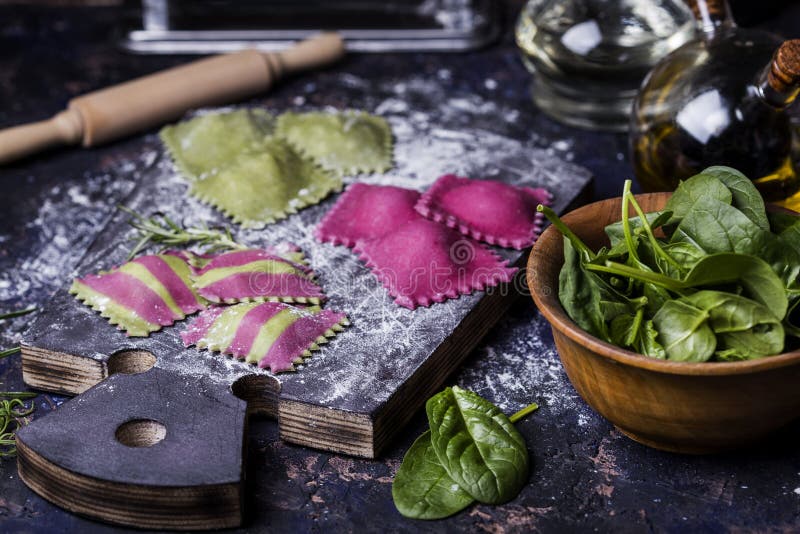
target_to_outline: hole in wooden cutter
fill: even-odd
[[[133,419],[122,424],[116,429],[115,438],[122,444],[129,447],[150,447],[160,442],[166,437],[167,429],[162,423],[151,419]]]
[[[248,415],[260,415],[272,418],[277,418],[278,412],[278,397],[280,390],[280,383],[273,377],[261,374],[252,374],[241,377],[231,384],[231,392],[237,397],[247,402],[247,411]]]
[[[125,374],[137,374],[150,370],[155,364],[157,359],[150,351],[138,350],[123,350],[115,353],[110,356],[107,362],[107,368],[108,376],[120,373]]]

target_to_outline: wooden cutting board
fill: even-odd
[[[178,335],[184,325],[164,329],[146,338],[128,338],[67,293],[68,279],[28,331],[22,345],[24,381],[33,388],[79,396],[18,432],[20,477],[36,492],[66,509],[112,522],[146,528],[213,528],[240,525],[244,470],[242,453],[248,412],[277,418],[283,440],[315,448],[364,457],[375,457],[471,351],[526,286],[524,281],[412,311],[396,305],[349,249],[316,242],[311,231],[336,199],[337,195],[261,231],[236,230],[237,240],[257,247],[289,240],[304,249],[329,299],[327,307],[348,313],[352,325],[294,372],[275,375],[224,356],[183,346]],[[564,162],[544,150],[499,134],[497,128],[463,127],[466,113],[447,113],[420,94],[411,113],[405,102],[388,96],[377,110],[389,119],[396,137],[396,167],[389,175],[360,177],[363,182],[424,189],[441,174],[450,173],[548,188],[554,195],[554,207],[558,213],[585,199],[591,175],[584,169]],[[151,166],[139,170],[142,178],[125,204],[143,214],[163,212],[188,224],[226,222],[217,213],[185,194],[187,186],[162,151]],[[105,226],[76,269],[77,276],[95,272],[123,263],[132,244],[128,216],[119,212]],[[513,264],[524,266],[528,251],[499,250]],[[502,109],[472,111],[485,114],[484,126]]]

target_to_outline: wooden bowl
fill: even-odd
[[[558,276],[563,263],[563,235],[551,225],[539,238],[528,260],[527,279],[535,304],[551,324],[556,347],[570,381],[581,396],[591,407],[610,421],[624,434],[640,443],[659,449],[675,452],[701,454],[739,448],[760,439],[800,416],[800,350],[751,361],[694,363],[657,360],[609,344],[585,332],[570,319],[560,304],[558,296]],[[608,243],[603,227],[621,219],[621,197],[594,203],[575,210],[563,217],[564,221],[593,251]],[[654,193],[635,197],[646,213],[663,208],[671,193]]]

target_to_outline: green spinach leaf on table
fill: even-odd
[[[450,516],[470,505],[474,500],[472,496],[466,492],[449,476],[437,457],[431,445],[431,432],[427,431],[418,438],[407,452],[400,467],[397,472],[392,487],[392,495],[396,507],[401,514],[409,518],[426,519],[437,519]]]
[[[524,440],[506,415],[495,406],[473,392],[455,386],[445,390],[427,401],[426,408],[431,430],[431,443],[437,457],[447,473],[458,485],[478,501],[489,504],[503,503],[515,497],[527,480],[529,465],[528,453]]]

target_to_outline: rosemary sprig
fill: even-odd
[[[2,320],[22,316],[31,313],[36,310],[36,307],[29,307],[29,308],[12,312],[9,312],[4,314],[0,314],[0,320]],[[0,359],[1,359],[14,354],[21,349],[18,347],[14,347],[12,348],[0,351]]]
[[[0,397],[8,397],[20,399],[29,399],[34,398],[39,394],[32,392],[0,392]]]
[[[36,397],[36,393],[28,392],[0,392],[0,399],[6,398],[10,400],[0,400],[0,458],[16,455],[15,438],[16,431],[23,425],[27,423],[26,417],[33,413],[35,407],[32,402],[30,408],[25,405],[24,400]],[[0,314],[0,320],[8,319],[25,315],[35,311],[36,307],[29,308],[8,313]],[[15,347],[0,351],[0,358],[4,358],[18,352],[21,347]]]
[[[35,406],[31,403],[30,407],[26,406],[22,397],[16,397],[9,400],[0,401],[0,457],[7,457],[16,455],[15,438],[15,434],[20,427],[28,422],[27,417],[33,413]]]
[[[20,347],[12,347],[12,348],[0,351],[0,359],[10,356],[14,354],[20,350]]]
[[[29,307],[29,308],[3,314],[0,314],[0,320],[12,318],[20,316],[26,315],[35,311],[37,307]]]
[[[146,217],[125,206],[120,205],[119,208],[133,217],[128,223],[138,231],[137,242],[128,257],[129,260],[152,243],[160,245],[164,248],[175,246],[197,245],[206,248],[205,252],[213,252],[230,249],[241,249],[246,247],[236,242],[227,227],[221,230],[207,227],[204,223],[201,227],[183,227],[164,214],[160,214],[150,217]]]

